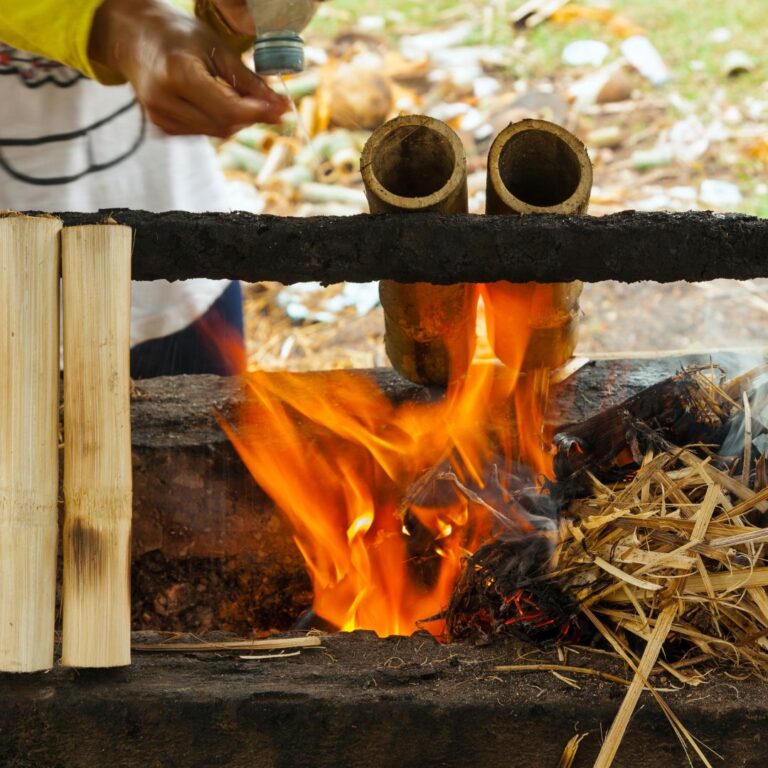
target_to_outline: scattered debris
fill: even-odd
[[[531,29],[546,21],[564,6],[568,4],[570,0],[528,0],[511,14],[510,21],[515,27]]]
[[[719,27],[712,30],[707,37],[708,42],[716,44],[724,44],[730,41],[732,37],[732,33],[731,30],[725,27]]]
[[[723,73],[728,77],[736,77],[751,71],[755,66],[754,60],[750,55],[743,51],[739,50],[732,50],[726,54],[723,60],[722,69]]]
[[[363,316],[379,305],[378,283],[350,283],[329,287],[323,286],[319,283],[298,283],[283,289],[277,297],[277,303],[293,321],[332,322],[342,313],[352,308],[358,317]]]
[[[734,210],[741,202],[742,198],[741,193],[737,185],[731,182],[721,180],[707,179],[700,184],[699,198],[704,205],[710,206],[715,209],[725,211]]]
[[[618,14],[609,7],[601,6],[600,7],[579,5],[571,2],[561,8],[552,15],[552,21],[563,24],[567,24],[579,21],[588,21],[602,24],[613,34],[621,38],[628,37],[632,35],[644,34],[645,30],[627,18]]]
[[[577,110],[595,104],[603,104],[624,101],[631,97],[632,85],[624,70],[624,61],[618,61],[586,76],[572,84],[567,91]]]
[[[581,67],[586,66],[598,67],[602,65],[608,55],[610,50],[607,44],[601,41],[593,40],[577,40],[567,45],[562,52],[562,59],[564,63],[570,66]]]
[[[301,655],[301,650],[290,652],[279,651],[276,653],[271,654],[247,655],[242,655],[238,657],[242,660],[253,661],[272,660],[276,660],[299,656]]]
[[[663,59],[653,44],[647,37],[640,35],[633,35],[622,42],[621,47],[622,54],[633,67],[654,86],[665,85],[670,79],[670,73]]]
[[[576,734],[569,740],[565,747],[559,763],[558,768],[571,768],[575,759],[581,742],[587,734]]]

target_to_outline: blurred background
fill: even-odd
[[[764,53],[768,45],[765,2],[741,0],[705,4],[691,0],[534,0],[524,4],[516,0],[329,0],[306,32],[308,71],[272,87],[288,91],[297,107],[277,130],[254,126],[216,147],[231,188],[234,208],[287,216],[351,215],[367,211],[359,173],[359,152],[373,129],[397,114],[422,113],[447,121],[462,137],[468,156],[471,213],[484,212],[485,156],[494,136],[511,121],[537,116],[565,125],[588,145],[595,171],[590,213],[600,215],[626,209],[649,211],[715,210],[768,216],[768,73]],[[579,354],[589,357],[624,357],[733,348],[768,349],[768,280],[665,285],[605,283],[584,286]],[[248,354],[251,367],[301,370],[384,365],[383,322],[375,284],[338,286],[260,284],[247,287]]]

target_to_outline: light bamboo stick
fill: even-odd
[[[55,218],[8,215],[0,220],[0,671],[21,672],[39,671],[53,666],[57,537],[59,330],[59,233],[62,223]]]
[[[115,225],[69,227],[62,232],[62,264],[64,343],[64,474],[65,515],[63,541],[64,560],[62,665],[82,667],[110,667],[130,664],[130,539],[132,492],[129,393],[129,357],[131,228]]]
[[[180,652],[184,653],[195,652],[213,652],[249,650],[280,650],[297,648],[301,649],[321,647],[322,643],[321,638],[315,634],[301,637],[277,638],[270,638],[259,640],[225,641],[219,642],[180,642],[172,641],[157,643],[139,643],[134,646],[134,650],[138,652]]]
[[[677,603],[670,603],[660,613],[654,630],[648,642],[633,679],[594,764],[594,768],[609,768],[612,764],[636,706],[642,692],[648,685],[648,679],[654,667],[677,613]]]

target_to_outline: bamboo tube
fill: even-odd
[[[317,170],[318,179],[325,184],[336,185],[341,181],[341,174],[335,165],[331,160],[327,160],[320,163]]]
[[[440,121],[424,116],[405,116],[389,121],[374,132],[363,150],[361,169],[371,213],[416,212],[467,213],[467,188],[466,161],[461,141],[454,131]],[[385,347],[392,365],[403,376],[416,383],[443,386],[461,377],[466,371],[474,354],[477,295],[475,286],[468,284],[441,286],[424,283],[404,284],[383,280],[380,284],[380,297],[385,316]]]
[[[0,458],[0,672],[31,672],[53,667],[57,539],[59,333],[59,233],[62,223],[55,218],[9,215],[0,219]]]
[[[122,225],[68,227],[62,234],[62,266],[64,342],[64,487],[65,509],[63,541],[64,565],[63,592],[63,666],[110,667],[130,664],[130,594],[129,583],[131,508],[132,499],[129,394],[129,356],[131,229]]]
[[[233,138],[233,142],[259,152],[265,154],[270,150],[275,143],[278,136],[273,130],[258,126],[249,126],[236,133]]]
[[[585,147],[579,140],[561,126],[542,120],[524,120],[507,127],[495,140],[489,154],[487,182],[487,214],[504,214],[555,213],[565,215],[586,213],[592,184],[592,167]],[[483,290],[486,299],[489,336],[496,355],[507,365],[524,370],[559,367],[571,357],[577,343],[579,302],[582,287],[580,282],[554,284],[515,284],[504,281],[486,285]]]

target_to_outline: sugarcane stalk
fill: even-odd
[[[466,160],[460,139],[446,124],[426,116],[406,116],[389,121],[374,132],[363,150],[361,169],[371,213],[416,212],[467,213],[467,185]],[[462,284],[439,286],[426,283],[403,284],[392,281],[381,281],[380,295],[385,317],[385,347],[393,367],[402,375],[415,383],[443,386],[461,377],[466,371],[474,354],[477,295],[474,285]]]
[[[310,138],[315,136],[317,132],[317,100],[312,96],[306,96],[299,102],[297,107],[298,115],[298,120],[303,126],[306,133]]]
[[[59,233],[62,223],[53,217],[10,215],[0,218],[0,420],[0,619],[0,672],[31,672],[53,667],[57,539],[59,335]]]
[[[518,214],[554,213],[565,215],[586,213],[592,186],[592,167],[585,146],[562,126],[543,120],[524,120],[509,126],[501,132],[492,145],[488,160],[486,213],[491,214]],[[487,312],[489,338],[496,354],[504,363],[517,369],[554,368],[566,362],[573,355],[578,335],[579,298],[582,288],[581,282],[545,284],[517,284],[502,281],[486,285],[483,291]]]
[[[303,183],[311,183],[314,177],[310,169],[300,165],[293,165],[276,172],[272,180],[284,183],[293,189],[300,187]]]
[[[301,148],[294,159],[296,163],[309,167],[313,167],[325,160],[329,160],[338,152],[351,149],[359,152],[364,143],[358,133],[344,130],[338,130],[333,132],[319,133],[314,136],[309,144]]]
[[[112,667],[130,664],[130,591],[129,584],[132,481],[129,397],[130,296],[131,228],[114,225],[96,225],[67,228],[62,232],[62,264],[64,343],[64,482],[65,513],[63,539],[64,559],[62,665],[81,667]]]
[[[284,78],[282,88],[287,95],[296,102],[314,94],[317,90],[321,79],[319,74],[315,72],[308,72],[298,76]]]

